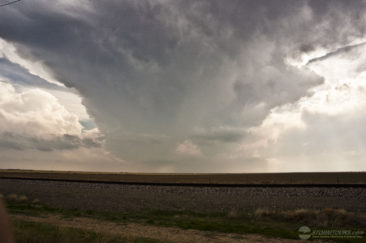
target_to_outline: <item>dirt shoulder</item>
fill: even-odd
[[[99,233],[115,235],[122,235],[128,238],[145,237],[160,240],[164,242],[203,242],[253,242],[303,242],[299,240],[295,240],[272,238],[268,238],[260,235],[250,234],[227,234],[203,231],[195,230],[186,230],[174,227],[165,227],[145,225],[134,223],[119,224],[111,222],[88,218],[82,217],[68,218],[64,218],[60,215],[40,215],[39,217],[23,215],[15,215],[11,215],[12,220],[17,220],[30,222],[43,223],[61,227],[68,227],[95,232]]]

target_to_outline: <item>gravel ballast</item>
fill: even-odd
[[[330,208],[341,208],[351,211],[366,211],[366,187],[318,187],[314,186],[308,187],[286,187],[282,186],[270,187],[258,187],[254,186],[242,187],[211,187],[145,185],[112,184],[98,183],[31,180],[15,179],[0,179],[0,193],[6,196],[12,194],[25,195],[31,200],[38,199],[44,204],[59,208],[74,208],[86,210],[111,211],[172,210],[185,210],[197,212],[211,212],[250,211],[259,208],[265,208],[281,210],[289,210],[301,208],[317,209]]]

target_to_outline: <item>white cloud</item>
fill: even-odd
[[[70,149],[77,148],[81,146],[100,146],[101,140],[101,135],[97,129],[85,131],[81,125],[77,116],[69,111],[63,106],[58,101],[53,95],[43,90],[35,88],[24,91],[16,90],[10,83],[4,82],[0,82],[0,135],[1,145],[10,148],[25,149],[34,148],[43,150],[64,149]]]
[[[86,108],[82,103],[82,98],[78,95],[72,92],[59,91],[55,90],[45,90],[49,93],[56,97],[61,105],[65,107],[70,113],[75,114],[78,118],[80,120],[89,120],[91,119],[88,113],[87,112]]]
[[[0,82],[0,113],[2,118],[0,128],[1,132],[13,132],[21,134],[28,134],[33,136],[60,135],[66,134],[75,135],[80,135],[83,127],[79,124],[77,116],[67,111],[63,106],[59,104],[56,98],[52,95],[41,89],[32,89],[22,92],[17,91],[10,83]]]
[[[193,142],[189,140],[186,140],[184,141],[176,147],[176,152],[177,152],[184,155],[195,156],[202,156],[202,153],[198,146],[193,143]]]
[[[363,140],[363,128],[366,118],[366,71],[364,65],[366,58],[366,45],[361,45],[318,60],[300,68],[309,68],[324,77],[324,83],[313,88],[313,95],[306,96],[294,103],[274,108],[260,126],[247,129],[252,135],[252,141],[244,143],[241,147],[246,153],[267,159],[270,171],[282,171],[355,170],[366,169],[363,162],[366,150]],[[334,53],[330,49],[324,53]]]
[[[80,125],[78,116],[74,114],[61,105],[56,97],[44,90],[37,88],[23,90],[17,89],[9,83],[4,81],[0,81],[0,154],[1,168],[36,169],[57,170],[85,170],[103,171],[118,170],[122,171],[128,168],[132,171],[135,167],[132,164],[114,156],[104,149],[104,141],[102,135],[97,128],[86,130]]]
[[[104,148],[90,148],[81,147],[71,150],[36,151],[30,150],[20,150],[15,153],[11,150],[7,150],[1,151],[0,156],[1,163],[0,168],[5,169],[11,168],[12,169],[41,169],[45,170],[84,171],[126,171],[127,168],[132,171],[137,169],[133,164],[116,157],[104,150]]]

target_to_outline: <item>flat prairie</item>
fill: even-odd
[[[59,171],[18,170],[0,170],[0,178],[36,179],[45,180],[54,180],[88,182],[126,183],[129,184],[176,184],[199,185],[226,185],[230,186],[239,185],[237,186],[246,185],[301,185],[366,185],[366,172],[309,172],[287,173],[118,173],[96,172]]]

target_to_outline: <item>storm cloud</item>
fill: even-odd
[[[40,62],[49,69],[50,76],[67,87],[76,90],[88,112],[105,138],[105,149],[120,158],[129,161],[141,170],[156,171],[265,171],[273,169],[271,162],[276,155],[269,151],[251,149],[263,141],[264,132],[259,132],[275,114],[315,95],[316,88],[327,83],[326,76],[311,67],[297,65],[307,54],[309,64],[314,64],[316,60],[323,61],[322,54],[347,50],[354,45],[359,45],[365,37],[365,3],[361,1],[292,1],[288,0],[268,1],[128,1],[58,1],[51,3],[39,0],[34,2],[24,1],[1,8],[0,23],[0,38],[16,47],[17,53],[23,58],[32,62]],[[22,76],[22,64],[13,64],[5,56],[0,62],[0,75],[23,85],[27,82]],[[64,149],[66,143],[71,146],[94,146],[94,141],[88,142],[82,138],[66,137],[68,133],[64,133],[51,145],[52,149]],[[54,85],[35,78],[31,85],[44,88]],[[16,145],[1,137],[3,144]],[[29,142],[15,144],[25,148]]]

